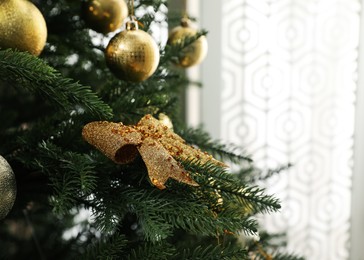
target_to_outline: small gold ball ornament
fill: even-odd
[[[21,51],[26,51],[34,55],[38,56],[45,46],[47,35],[47,29],[45,20],[40,11],[28,0],[0,0],[0,48],[3,49],[10,48],[17,49]]]
[[[123,31],[115,35],[110,41],[105,51],[106,62],[111,71],[115,74],[115,76],[123,80],[135,82],[140,82],[145,80],[151,76],[154,73],[158,66],[160,58],[159,49],[153,38],[147,33],[141,30],[138,30],[138,26],[137,21],[133,20],[126,22],[126,29]]]
[[[14,174],[10,166],[6,160],[1,156],[0,157],[0,220],[4,218],[8,214],[12,207],[14,203],[16,196],[16,183]]]
[[[82,15],[87,25],[92,29],[98,32],[105,34],[112,32],[116,30],[121,26],[123,21],[128,15],[128,9],[127,5],[124,0],[87,0],[82,2]]]
[[[208,45],[206,37],[202,35],[195,41],[183,49],[182,50],[176,65],[186,68],[196,65],[202,62],[205,57],[206,57],[208,49]],[[198,31],[190,26],[190,22],[188,18],[182,18],[181,25],[176,27],[170,32],[167,44],[172,46],[175,45],[179,45],[183,43],[187,38],[196,36]]]
[[[160,123],[162,123],[165,127],[166,125],[169,129],[173,130],[173,125],[172,121],[167,115],[163,113],[159,113],[158,115],[158,119]]]

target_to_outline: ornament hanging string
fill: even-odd
[[[106,0],[88,0],[86,1],[82,1],[81,10],[81,14],[87,25],[91,29],[96,31],[100,33],[107,34],[115,31],[123,25],[123,21],[129,16],[129,10],[127,3],[123,0],[112,0],[114,1]]]
[[[182,17],[187,18],[187,0],[184,0],[183,2],[183,6]]]
[[[139,82],[146,80],[155,72],[158,66],[160,58],[159,48],[151,35],[144,31],[139,29],[139,22],[134,15],[134,3],[133,0],[128,2],[130,9],[129,21],[126,21],[124,30],[114,36],[110,41],[105,51],[105,59],[108,67],[118,78],[126,81]]]
[[[134,14],[134,0],[129,0],[129,4],[130,12],[129,17],[130,21],[135,22],[139,25],[138,26],[142,27],[143,29],[144,25],[144,24],[137,20]]]
[[[208,44],[205,35],[200,35],[195,41],[188,44],[190,46],[185,46],[173,62],[178,66],[186,68],[199,64],[203,61],[207,54],[208,48]],[[184,10],[185,12],[180,22],[180,26],[176,27],[170,31],[168,39],[167,44],[171,46],[178,46],[186,42],[186,38],[189,42],[189,38],[197,36],[198,32],[195,28],[192,28],[190,21],[187,14],[187,0],[184,0]]]
[[[130,10],[131,10],[130,15],[132,18],[133,20],[134,16],[134,0],[129,0]]]

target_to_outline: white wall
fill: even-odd
[[[359,57],[358,75],[359,75],[357,92],[356,113],[356,122],[354,142],[354,161],[353,184],[352,190],[353,190],[352,200],[351,221],[351,251],[350,260],[364,260],[364,7],[361,10]],[[362,1],[362,6],[364,6],[364,1]]]

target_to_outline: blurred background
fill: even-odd
[[[363,123],[364,107],[363,76],[364,41],[362,0],[227,0],[221,1],[201,0],[187,2],[189,14],[198,18],[200,28],[208,30],[209,53],[201,66],[187,70],[190,78],[202,81],[204,87],[191,86],[187,92],[186,116],[190,125],[202,124],[215,138],[244,147],[262,169],[274,168],[289,163],[294,164],[288,171],[270,179],[264,185],[281,199],[283,207],[280,213],[262,219],[269,231],[287,231],[289,248],[309,259],[329,260],[364,259],[363,235],[364,227],[363,187],[364,183],[364,127]],[[172,0],[169,8],[181,9],[182,1]]]

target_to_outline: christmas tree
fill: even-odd
[[[156,43],[157,53],[151,58],[143,51],[154,46],[152,42],[141,48],[134,38],[119,38],[117,44],[129,45],[135,49],[127,55],[107,46],[110,39],[125,18],[126,4],[122,1],[79,1],[63,0],[33,1],[44,17],[47,28],[47,41],[39,57],[44,32],[42,22],[32,23],[35,18],[27,19],[27,14],[37,12],[27,5],[23,8],[25,0],[1,0],[0,5],[0,119],[0,259],[72,259],[78,257],[89,259],[301,259],[293,255],[283,253],[281,243],[276,243],[276,236],[261,231],[255,216],[280,210],[279,200],[266,193],[255,184],[258,172],[250,158],[232,145],[226,145],[212,139],[201,129],[188,128],[183,121],[180,97],[189,82],[181,68],[191,65],[185,62],[189,51],[198,49],[195,44],[204,37],[205,32],[192,33],[174,44]],[[140,32],[142,40],[149,39],[153,28],[166,22],[167,0],[139,0],[129,7],[129,13],[136,14],[127,18],[130,32]],[[106,22],[100,20],[97,11],[119,2],[120,12],[104,12],[103,16],[114,20]],[[233,164],[238,173],[232,174],[226,164]],[[20,31],[23,37],[10,35]]]

